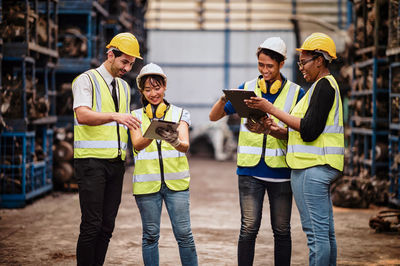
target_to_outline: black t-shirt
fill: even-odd
[[[308,142],[315,141],[313,140],[317,139],[324,129],[326,124],[327,119],[335,98],[335,90],[327,79],[323,78],[316,85],[313,94],[312,94],[309,106],[303,119],[301,119],[300,128],[300,134],[303,141]]]

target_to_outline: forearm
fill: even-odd
[[[92,126],[96,126],[104,124],[115,121],[115,113],[107,113],[97,112],[92,110],[88,107],[84,106],[82,106],[75,109],[76,116],[79,123],[82,124]]]
[[[145,149],[146,147],[150,145],[153,140],[154,139],[143,138],[145,137],[140,137],[132,138],[132,134],[131,136],[132,140],[132,144],[135,150],[138,151]]]
[[[220,98],[214,105],[211,110],[209,116],[210,121],[217,121],[225,116],[226,114],[224,110],[224,108],[226,103],[227,102]]]

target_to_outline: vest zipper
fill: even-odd
[[[158,141],[156,140],[157,147],[159,159],[160,169],[161,182],[164,183],[165,181],[164,174],[163,161],[161,149],[161,141]]]
[[[262,150],[261,159],[265,159],[265,153],[266,143],[267,135],[265,134],[263,134],[263,139]]]
[[[121,157],[122,153],[121,150],[120,139],[119,124],[117,121],[117,129],[118,145],[118,157]]]

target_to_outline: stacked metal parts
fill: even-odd
[[[1,49],[0,110],[0,185],[1,207],[22,207],[32,199],[54,189],[77,189],[76,182],[73,178],[72,162],[73,152],[73,120],[71,83],[75,77],[86,70],[99,66],[105,60],[105,46],[115,34],[126,31],[131,32],[138,38],[143,53],[145,53],[145,34],[143,22],[145,1],[126,1],[87,0],[83,1],[67,0],[2,0],[0,6]],[[133,71],[126,79],[134,90],[134,80],[141,65],[135,65]]]
[[[0,161],[1,207],[23,207],[30,199],[52,190],[52,154],[53,132],[52,126],[56,120],[53,107],[55,86],[54,82],[55,68],[58,59],[57,44],[57,1],[11,1],[7,0],[1,2],[2,61],[1,76],[1,132]]]
[[[397,126],[399,122],[399,106],[391,103],[396,102],[399,98],[390,96],[397,85],[392,82],[400,78],[392,75],[394,65],[398,67],[398,56],[389,56],[390,53],[398,54],[398,47],[393,40],[393,32],[399,32],[399,18],[398,1],[351,1],[353,22],[348,29],[349,40],[343,56],[345,65],[341,68],[341,77],[348,82],[349,115],[346,133],[348,144],[345,159],[346,159],[345,176],[334,183],[332,190],[332,197],[335,205],[346,207],[367,207],[371,204],[384,205],[388,204],[391,199],[399,198],[398,186],[399,174],[392,174],[392,169],[399,165],[393,162],[398,156],[399,150],[397,146],[399,135],[397,130],[394,136],[387,138],[393,127],[392,123],[397,119]],[[395,120],[390,121],[388,114],[398,111]],[[393,148],[392,142],[396,142],[397,148]],[[397,53],[394,49],[393,44],[397,49]]]

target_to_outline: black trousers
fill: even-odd
[[[80,232],[78,241],[76,254],[77,258],[77,265],[91,266],[92,265],[103,265],[108,247],[109,242],[112,235],[121,198],[123,179],[125,168],[123,160],[114,161],[103,159],[87,158],[89,159],[74,159],[74,165],[75,175],[78,182],[81,213],[81,217]]]

